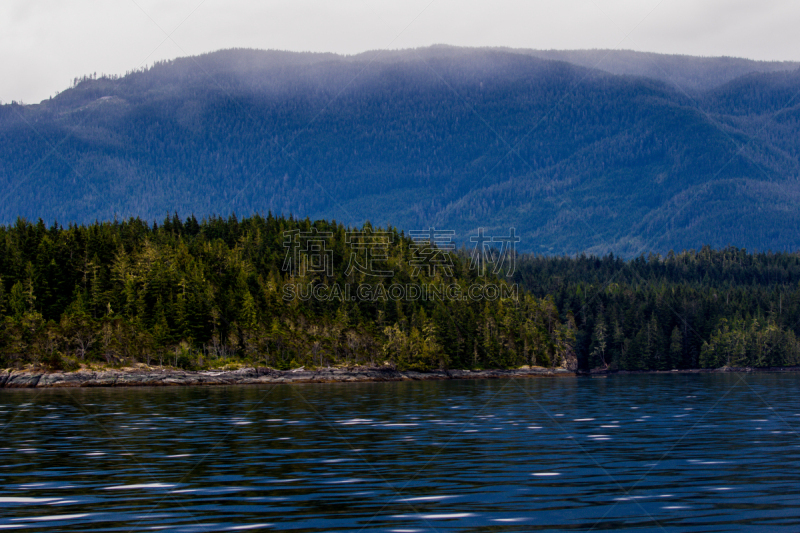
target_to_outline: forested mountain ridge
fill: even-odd
[[[793,250],[800,247],[799,135],[800,77],[797,72],[754,73],[690,94],[662,80],[619,75],[535,57],[525,51],[434,47],[423,49],[346,56],[246,50],[230,50],[167,62],[117,78],[90,77],[40,105],[0,105],[0,221],[11,224],[18,216],[67,223],[139,216],[154,221],[173,211],[201,216],[274,212],[360,224],[366,220],[411,230],[433,226],[455,230],[461,240],[481,227],[500,232],[514,226],[522,237],[520,249],[553,254],[585,251],[635,256],[643,252],[734,245],[751,249]]]
[[[800,62],[784,61],[757,61],[732,57],[702,57],[653,53],[624,50],[593,49],[588,50],[506,50],[524,53],[540,58],[563,61],[573,64],[595,69],[599,69],[613,74],[651,78],[663,81],[679,90],[692,94],[699,94],[749,74],[789,71],[800,68]]]
[[[522,255],[497,261],[506,268],[498,275],[476,268],[474,251],[449,252],[449,267],[417,246],[421,243],[395,228],[349,227],[333,222],[267,217],[184,219],[173,216],[153,225],[136,219],[62,228],[19,220],[12,226],[0,226],[0,369],[28,365],[75,370],[79,365],[164,364],[186,368],[215,368],[233,363],[284,368],[337,365],[393,365],[401,369],[428,370],[442,368],[513,368],[525,365],[589,369],[662,370],[732,366],[775,367],[800,365],[800,257],[797,253],[755,254],[734,248],[654,255],[626,261],[612,255],[565,257]],[[440,268],[416,268],[425,256]],[[380,254],[368,252],[370,242],[380,245]]]

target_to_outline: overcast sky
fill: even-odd
[[[121,74],[154,61],[233,47],[294,50],[327,51],[350,54],[373,49],[416,47],[439,43],[469,46],[503,46],[544,49],[614,48],[697,55],[725,55],[768,60],[800,60],[800,1],[781,0],[369,0],[1,0],[0,5],[0,58],[4,74],[0,79],[0,101],[18,100],[33,104],[69,86],[73,77],[93,72]]]

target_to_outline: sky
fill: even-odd
[[[5,74],[0,79],[0,101],[35,103],[69,87],[73,78],[92,73],[119,74],[166,59],[237,47],[353,54],[368,50],[408,48],[438,44],[465,46],[502,46],[538,49],[620,49],[708,56],[731,56],[765,60],[800,60],[800,2],[777,0],[334,0],[1,0],[0,5],[0,63]]]

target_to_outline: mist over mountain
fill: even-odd
[[[759,61],[730,57],[702,57],[641,52],[626,50],[512,50],[517,53],[523,53],[545,59],[558,60],[619,75],[647,77],[663,81],[680,92],[685,92],[692,95],[717,87],[747,74],[756,73],[767,73],[794,70],[800,67],[800,62],[778,61]]]
[[[365,220],[409,230],[431,227],[456,230],[461,239],[481,227],[498,234],[516,226],[524,250],[546,253],[609,252],[629,256],[650,251],[732,245],[755,250],[800,249],[800,162],[800,74],[795,64],[613,52],[595,60],[603,51],[547,52],[441,47],[370,53],[353,56],[234,49],[166,62],[117,78],[92,77],[37,105],[6,104],[0,107],[0,222],[11,223],[19,216],[66,224],[135,216],[160,220],[174,211],[184,215],[276,213],[359,224]]]

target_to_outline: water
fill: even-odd
[[[160,389],[0,390],[0,530],[69,531],[254,531],[258,530],[398,532],[427,531],[551,531],[556,530],[719,531],[800,529],[800,439],[794,428],[800,427],[800,375],[650,375],[585,378]]]

